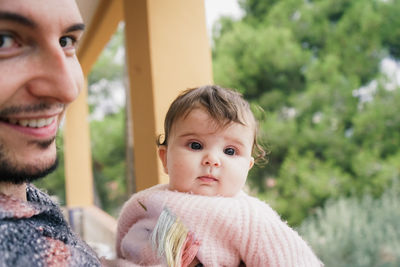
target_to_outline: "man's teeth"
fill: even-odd
[[[19,120],[15,119],[11,119],[8,121],[12,124],[23,126],[25,127],[38,128],[44,127],[49,125],[54,121],[55,117],[50,117],[52,118],[43,119],[45,118],[39,119],[23,119]]]

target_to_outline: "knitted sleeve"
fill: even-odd
[[[154,191],[158,191],[163,189],[166,185],[158,185],[135,194],[125,203],[121,211],[120,215],[118,219],[117,231],[116,244],[116,251],[118,257],[122,257],[121,250],[121,242],[133,225],[139,221],[149,217],[149,215],[147,211],[146,202],[149,197]],[[160,207],[162,205],[160,202]]]
[[[265,203],[251,197],[246,197],[247,212],[242,212],[243,218],[240,219],[249,227],[243,229],[244,232],[242,237],[244,242],[240,244],[240,249],[241,259],[245,262],[246,266],[285,266],[308,267],[321,266],[323,265],[315,255],[311,249],[303,239],[295,231],[282,221],[277,213]]]
[[[200,241],[200,247],[196,257],[206,266],[238,266],[241,260],[248,266],[256,267],[260,266],[282,267],[280,266],[312,267],[322,266],[322,264],[304,240],[280,218],[276,212],[265,203],[244,193],[232,198],[200,196],[187,193],[172,192],[167,190],[165,186],[161,185],[149,189],[134,195],[124,206],[118,222],[117,245],[117,253],[121,258],[121,240],[135,234],[130,231],[135,223],[148,217],[149,213],[142,206],[167,208],[182,221],[187,228],[194,233],[196,239]],[[122,249],[126,251],[130,247],[137,245],[137,241]]]
[[[248,266],[278,266],[313,267],[322,265],[311,249],[299,235],[284,222],[280,218],[276,212],[265,203],[242,192],[234,198],[201,196],[185,193],[169,192],[166,199],[165,205],[182,220],[187,227],[194,232],[196,237],[200,240],[201,244],[197,257],[206,266],[238,266],[241,260]]]

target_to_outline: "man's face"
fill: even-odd
[[[31,180],[44,175],[55,166],[56,158],[55,136],[67,105],[77,97],[83,85],[83,77],[81,68],[76,56],[76,41],[80,39],[83,29],[82,19],[74,0],[37,0],[33,2],[29,0],[0,0],[0,181],[18,183]]]

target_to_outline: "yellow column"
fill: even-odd
[[[85,206],[94,204],[93,189],[93,178],[89,127],[88,116],[87,93],[89,93],[85,87],[76,101],[71,104],[67,111],[64,135],[64,146],[66,193],[67,206]],[[78,57],[82,67],[84,75],[87,76],[98,57],[115,31],[122,18],[122,0],[99,0],[91,20],[85,21],[87,28],[78,49]],[[84,13],[92,10],[82,10],[83,16],[87,19],[86,15],[91,17],[91,15]],[[86,1],[78,4],[87,4]]]
[[[162,169],[157,154],[155,142],[157,135],[163,133],[163,123],[164,117],[170,103],[182,90],[192,87],[212,83],[212,73],[211,54],[206,27],[204,1],[198,0],[170,0],[166,1],[154,0],[124,0],[124,14],[126,34],[126,44],[128,72],[130,80],[131,99],[133,124],[136,189],[141,190],[161,182],[167,182],[166,176],[162,174]]]
[[[76,101],[71,104],[68,108],[65,122],[64,141],[65,174],[66,190],[66,197],[67,207],[93,205],[94,201],[93,194],[93,181],[92,166],[88,117],[87,94],[87,88],[84,88]]]

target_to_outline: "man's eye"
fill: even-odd
[[[228,155],[235,155],[236,153],[235,149],[233,148],[226,148],[225,150],[224,148],[224,153]]]
[[[11,47],[15,46],[16,41],[15,40],[11,35],[4,34],[0,34],[0,48],[13,48]]]
[[[190,148],[194,150],[198,150],[202,149],[202,145],[200,143],[196,142],[192,142],[191,144],[190,142]]]
[[[76,39],[74,37],[70,36],[64,36],[60,38],[59,42],[61,46],[61,47],[66,48],[73,47],[75,45],[76,41]]]

